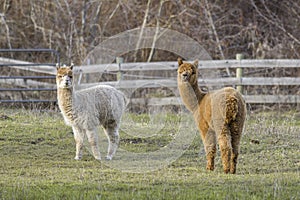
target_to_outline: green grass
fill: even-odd
[[[196,132],[195,128],[189,128],[194,124],[189,114],[169,114],[155,116],[127,114],[122,125],[120,146],[125,152],[118,151],[115,159],[111,162],[94,160],[85,148],[83,160],[79,161],[73,160],[75,153],[75,144],[71,129],[65,125],[60,114],[54,111],[22,110],[5,109],[0,110],[0,199],[273,199],[300,199],[300,175],[299,171],[300,165],[300,118],[293,112],[278,113],[274,112],[263,112],[249,115],[244,134],[241,143],[241,154],[236,175],[229,175],[223,174],[219,154],[216,160],[216,170],[212,172],[205,171],[205,159],[203,145],[197,133],[190,146],[182,147],[184,154],[174,161],[164,165],[156,170],[143,170],[144,165],[139,165],[140,169],[135,172],[122,172],[122,165],[137,161],[128,159],[126,152],[140,153],[157,152],[173,140],[180,133],[186,134],[190,131]],[[106,152],[106,147],[101,148],[102,157]],[[159,160],[163,158],[153,156]],[[101,140],[107,140],[101,136]],[[182,136],[182,140],[188,139]],[[163,122],[161,126],[159,122]]]

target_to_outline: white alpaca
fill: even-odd
[[[126,106],[126,100],[124,94],[112,87],[101,85],[94,87],[77,91],[73,91],[72,77],[73,75],[72,68],[73,70],[73,64],[69,67],[60,67],[57,63],[57,74],[56,78],[57,88],[58,104],[67,125],[72,127],[76,144],[76,154],[75,159],[78,160],[82,158],[82,154],[83,140],[86,135],[91,147],[94,156],[97,160],[101,160],[98,144],[97,130],[99,125],[103,127],[108,138],[109,143],[107,156],[106,159],[111,160],[117,149],[119,141],[119,135],[118,130],[120,126],[121,118]]]

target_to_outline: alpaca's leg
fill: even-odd
[[[90,144],[93,155],[97,160],[101,160],[101,157],[98,145],[98,141],[97,128],[94,129],[85,131],[88,138],[88,140]]]
[[[222,160],[223,168],[224,172],[227,173],[230,171],[230,159],[232,150],[231,141],[230,131],[229,131],[227,126],[225,125],[222,130],[218,135],[218,141],[220,148]]]
[[[205,148],[207,162],[206,169],[211,171],[214,170],[214,161],[216,153],[216,137],[215,132],[211,129],[209,127],[205,122],[200,122],[198,125],[199,131],[200,129],[200,133],[204,146],[204,150]]]
[[[107,136],[109,144],[108,147],[108,152],[106,158],[107,160],[111,160],[115,153],[117,149],[119,142],[119,136],[118,127],[117,125],[115,126],[111,126],[105,127],[105,132]]]
[[[214,131],[210,130],[208,130],[206,136],[204,140],[204,143],[206,155],[207,163],[206,169],[209,170],[214,170],[214,161],[216,153],[216,136]]]
[[[236,169],[237,161],[239,153],[239,149],[240,141],[242,133],[242,127],[236,122],[235,122],[230,125],[231,138],[232,150],[232,151],[230,163],[230,173],[234,174],[236,173]]]
[[[76,160],[80,160],[82,157],[82,151],[83,143],[84,135],[81,130],[75,127],[72,127],[75,141],[76,143],[76,154],[74,159]]]

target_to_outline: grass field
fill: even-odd
[[[194,127],[191,115],[184,113],[180,115],[170,114],[154,116],[127,114],[122,125],[120,148],[112,162],[94,160],[87,148],[81,161],[74,161],[75,151],[75,144],[70,127],[65,126],[61,116],[58,112],[19,109],[19,110],[0,108],[0,199],[273,199],[300,199],[300,117],[293,112],[270,112],[250,113],[241,143],[241,152],[236,176],[223,174],[219,154],[216,161],[216,170],[212,172],[205,171],[205,157],[202,143]],[[177,138],[181,142],[177,147],[181,150],[175,153],[184,153],[181,155],[170,155],[171,159],[165,158],[169,156],[162,149]],[[152,154],[151,161],[145,163],[141,160]],[[101,147],[102,158],[106,152],[106,147]],[[101,136],[100,139],[105,143],[106,139]]]

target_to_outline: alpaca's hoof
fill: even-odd
[[[101,157],[100,156],[96,156],[95,159],[101,161]]]
[[[106,156],[106,160],[110,161],[111,159],[112,161],[112,157],[110,156]]]
[[[73,159],[78,160],[80,160],[82,158],[78,156],[74,156],[76,157]]]

